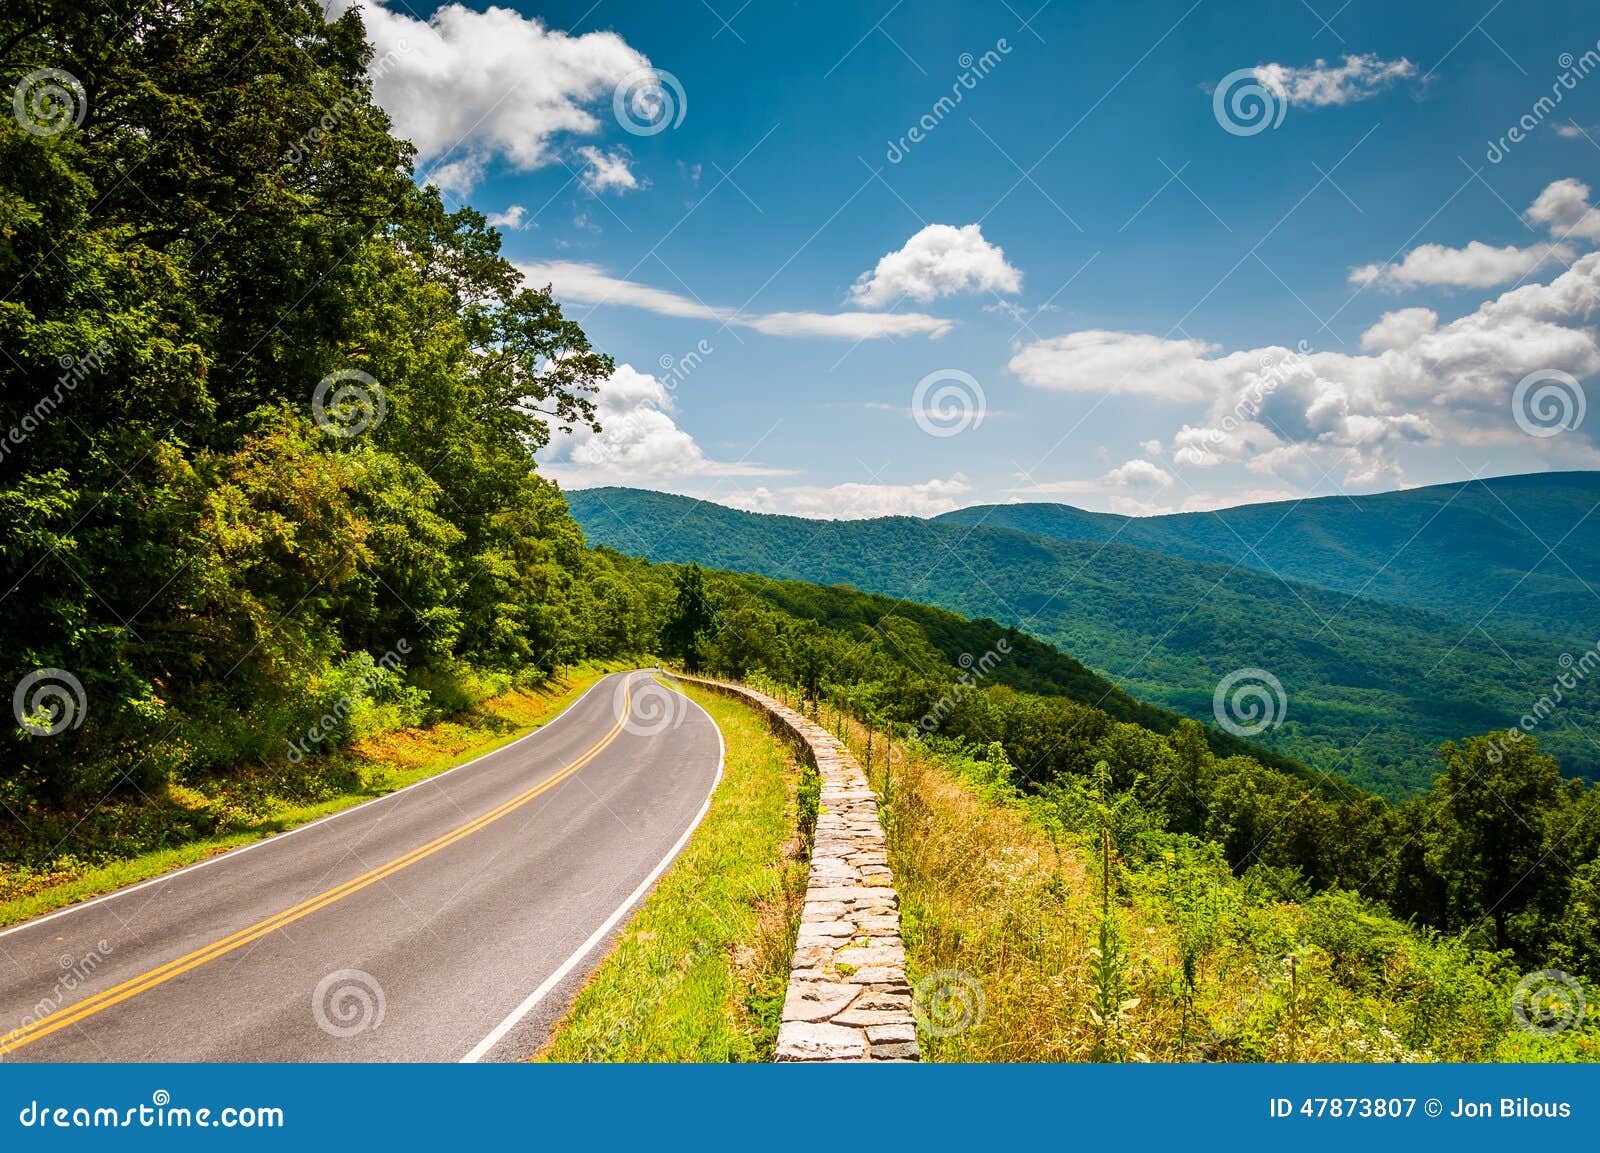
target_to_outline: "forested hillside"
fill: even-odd
[[[1269,748],[1387,795],[1399,797],[1428,787],[1442,742],[1515,724],[1563,673],[1562,653],[1579,656],[1594,643],[1580,635],[1559,638],[1505,626],[1490,635],[1452,618],[1277,579],[1242,567],[1171,557],[1121,543],[1052,540],[1009,529],[902,518],[861,521],[818,521],[741,512],[701,501],[635,490],[595,489],[568,494],[574,513],[591,538],[652,560],[697,562],[788,579],[843,583],[913,601],[925,601],[1032,633],[1081,658],[1135,696],[1209,723],[1217,684],[1236,669],[1264,668],[1282,683],[1286,704],[1279,724],[1253,737]],[[1541,743],[1571,775],[1600,776],[1600,749],[1585,734],[1600,718],[1600,690],[1582,683],[1540,728]]]
[[[1199,724],[1186,720],[1164,733],[1116,718],[1091,703],[1011,688],[1005,635],[952,658],[939,648],[940,634],[984,643],[982,627],[961,627],[940,612],[909,612],[858,593],[728,574],[703,574],[694,566],[678,571],[661,641],[672,658],[715,674],[774,681],[941,748],[960,747],[988,763],[989,780],[1046,798],[1084,792],[1100,774],[1128,811],[1118,818],[1131,838],[1156,829],[1191,839],[1283,898],[1335,891],[1378,902],[1396,915],[1491,951],[1508,950],[1517,961],[1600,975],[1600,789],[1562,780],[1557,764],[1530,739],[1500,749],[1485,735],[1446,744],[1435,758],[1433,788],[1398,806],[1328,778],[1315,784],[1246,755],[1216,755]],[[1343,962],[1358,984],[1373,977],[1388,947],[1366,935],[1360,902],[1344,899]]]
[[[1025,503],[968,507],[934,518],[948,523],[1009,527],[1049,538],[1094,542],[1113,540],[1173,556],[1223,562],[1347,593],[1447,614],[1465,626],[1483,619],[1492,628],[1509,623],[1563,635],[1577,630],[1593,642],[1596,629],[1580,627],[1600,616],[1593,576],[1600,568],[1600,520],[1592,515],[1600,500],[1600,471],[1505,476],[1370,495],[1326,497],[1139,518],[1088,512],[1065,504]]]
[[[319,5],[301,0],[225,0],[204,6],[43,4],[0,19],[0,41],[18,65],[41,55],[68,64],[87,90],[82,123],[68,132],[34,134],[16,117],[0,118],[0,346],[0,423],[12,430],[0,462],[0,670],[38,714],[0,736],[7,805],[143,787],[260,761],[274,763],[357,685],[412,716],[458,705],[511,678],[538,676],[568,659],[630,646],[636,591],[617,582],[606,559],[587,551],[554,486],[533,473],[533,454],[554,428],[590,420],[593,388],[612,368],[544,292],[524,287],[480,213],[447,208],[410,178],[410,150],[369,97],[368,48],[356,9],[328,24]]]

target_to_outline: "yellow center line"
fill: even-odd
[[[346,882],[210,944],[74,1004],[58,1010],[0,1037],[0,1054],[9,1053],[222,956],[367,887],[443,849],[502,818],[573,775],[599,755],[621,733],[631,710],[631,685],[625,689],[621,718],[602,738],[561,771],[484,814],[403,855],[370,870]]]

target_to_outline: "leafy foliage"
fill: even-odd
[[[10,686],[35,669],[64,669],[83,683],[82,724],[47,739],[8,726],[0,741],[13,799],[93,796],[229,770],[242,761],[275,763],[336,705],[342,730],[360,729],[364,710],[387,709],[394,724],[461,703],[487,673],[536,679],[566,660],[636,646],[638,637],[610,623],[638,616],[634,597],[586,545],[554,486],[534,474],[533,455],[551,428],[593,422],[593,388],[613,367],[545,292],[525,288],[478,212],[446,210],[436,193],[411,182],[411,152],[370,97],[369,49],[355,8],[331,23],[311,0],[224,0],[200,6],[120,0],[96,7],[48,2],[0,17],[7,90],[37,67],[67,68],[85,87],[83,124],[52,136],[30,133],[12,116],[0,122],[0,278],[13,287],[0,307],[0,426],[10,429],[0,460],[0,588],[8,625],[0,634],[0,672]],[[369,425],[360,435],[314,416],[320,380],[339,372],[365,374]],[[376,683],[349,693],[351,662],[401,647],[405,690]]]

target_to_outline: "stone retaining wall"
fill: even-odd
[[[765,712],[774,728],[800,747],[821,776],[821,798],[803,912],[777,1044],[777,1061],[919,1060],[895,891],[875,796],[858,762],[835,736],[781,702],[747,687],[674,674],[683,680],[749,701]]]

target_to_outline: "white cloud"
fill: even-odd
[[[511,204],[502,212],[492,212],[487,215],[487,223],[492,227],[504,230],[515,230],[519,231],[531,226],[532,222],[527,217],[527,209],[521,204]]]
[[[540,19],[500,6],[476,12],[453,2],[435,10],[426,22],[375,3],[361,5],[368,38],[375,47],[373,93],[394,122],[396,133],[417,146],[419,170],[428,181],[454,192],[466,191],[481,179],[491,161],[499,160],[522,172],[553,162],[562,136],[593,136],[604,123],[592,110],[608,106],[616,84],[631,73],[649,67],[649,60],[612,31],[594,31],[575,36],[546,26]],[[351,0],[328,0],[328,17],[334,18],[351,6]]]
[[[1600,125],[1593,126],[1586,128],[1575,122],[1557,123],[1553,128],[1557,135],[1565,139],[1591,139],[1595,133],[1600,133]]]
[[[1525,214],[1530,223],[1546,226],[1558,239],[1574,238],[1580,240],[1600,242],[1600,213],[1589,203],[1590,187],[1573,177],[1552,182],[1546,187]]]
[[[637,190],[642,186],[631,169],[631,156],[621,148],[608,153],[592,146],[584,146],[576,150],[576,154],[584,163],[580,178],[584,187],[596,193],[611,190],[622,192]]]
[[[1218,348],[1197,340],[1171,340],[1150,335],[1099,330],[1086,330],[1025,344],[1012,358],[1007,366],[1026,383],[1036,387],[1068,391],[1133,393],[1171,400],[1194,400],[1203,398],[1215,388],[1204,357]]]
[[[596,264],[568,261],[555,261],[517,266],[527,282],[538,287],[552,283],[555,295],[566,302],[595,305],[603,304],[634,307],[662,315],[724,323],[779,336],[808,336],[850,340],[923,335],[935,338],[945,335],[952,326],[950,321],[918,313],[855,312],[833,313],[805,312],[741,313],[736,309],[709,305],[677,293],[612,276]]]
[[[1439,316],[1433,309],[1420,307],[1413,307],[1386,313],[1362,334],[1360,345],[1363,351],[1406,348],[1437,328]]]
[[[1463,248],[1453,248],[1438,244],[1425,244],[1410,250],[1398,264],[1371,264],[1350,270],[1349,282],[1356,285],[1377,285],[1398,290],[1423,285],[1469,288],[1483,288],[1521,279],[1549,263],[1570,261],[1575,253],[1569,247],[1558,244],[1496,247],[1472,240]]]
[[[773,488],[762,487],[715,497],[720,503],[749,511],[784,514],[824,519],[854,520],[888,516],[930,517],[960,507],[971,486],[966,477],[958,473],[949,478],[910,484],[845,483],[827,487],[802,485]]]
[[[582,427],[569,434],[556,433],[542,457],[543,471],[567,485],[633,484],[685,477],[749,477],[783,475],[783,471],[755,464],[719,462],[708,458],[690,434],[678,427],[673,414],[677,410],[669,390],[656,378],[622,363],[599,389],[596,414],[603,431],[597,433]]]
[[[959,293],[984,291],[1011,295],[1021,290],[1021,273],[1007,262],[1002,249],[983,238],[979,224],[958,227],[932,223],[915,234],[898,250],[882,256],[873,270],[862,274],[850,290],[851,303],[866,307],[884,307],[907,297],[920,303]]]
[[[1132,459],[1109,471],[1104,478],[1106,482],[1119,488],[1136,489],[1163,489],[1172,487],[1175,483],[1173,475],[1152,462],[1141,459]]]
[[[1238,462],[1258,472],[1278,474],[1308,467],[1308,452],[1329,453],[1356,483],[1397,476],[1393,450],[1406,443],[1498,441],[1532,447],[1511,419],[1510,398],[1517,381],[1532,371],[1555,368],[1583,379],[1600,371],[1600,348],[1592,323],[1600,307],[1600,253],[1589,253],[1547,284],[1523,284],[1442,327],[1425,309],[1391,314],[1369,330],[1363,355],[1315,351],[1303,354],[1272,347],[1215,355],[1216,347],[1194,340],[1169,340],[1146,334],[1091,332],[1037,342],[1022,349],[1010,363],[1028,385],[1207,402],[1205,419],[1181,427],[1173,438],[1174,462],[1184,467]]]
[[[1035,482],[1006,490],[1013,494],[1034,496],[1089,495],[1103,496],[1125,490],[1158,491],[1171,488],[1177,481],[1171,473],[1149,461],[1141,459],[1131,459],[1096,478]]]
[[[1332,65],[1319,58],[1312,67],[1294,67],[1271,62],[1252,69],[1255,78],[1279,99],[1292,106],[1301,105],[1316,107],[1344,105],[1369,98],[1400,80],[1417,75],[1416,65],[1404,58],[1386,62],[1375,54],[1345,55],[1342,64]]]
[[[556,295],[567,301],[584,304],[606,304],[634,307],[662,315],[722,321],[730,310],[719,310],[679,294],[610,275],[598,265],[573,260],[517,264],[526,282],[537,287],[552,283]]]
[[[921,335],[940,337],[950,330],[952,322],[922,314],[869,312],[824,313],[805,311],[794,311],[752,315],[742,314],[732,322],[770,335],[787,336],[813,336],[833,339],[858,340]]]
[[[1474,240],[1461,249],[1430,242],[1408,251],[1399,263],[1371,264],[1350,269],[1349,282],[1360,287],[1375,286],[1398,290],[1425,285],[1467,288],[1484,288],[1523,279],[1550,263],[1569,264],[1576,253],[1570,241],[1577,243],[1600,241],[1600,212],[1589,204],[1590,187],[1569,177],[1547,185],[1524,215],[1529,225],[1547,227],[1554,241],[1522,247],[1513,245],[1497,247]]]

